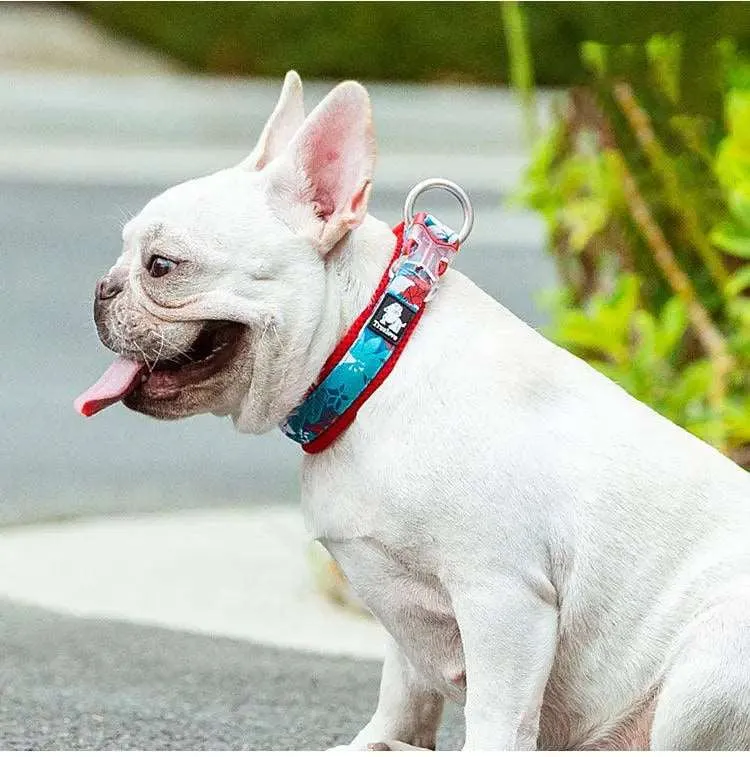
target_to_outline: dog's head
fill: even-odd
[[[305,119],[300,78],[292,71],[285,80],[280,99],[250,156],[238,166],[173,187],[151,201],[123,230],[123,253],[96,286],[94,317],[101,341],[120,356],[104,378],[78,399],[78,408],[88,415],[120,399],[132,409],[160,418],[178,418],[205,412],[232,416],[240,430],[263,432],[278,422],[314,376],[300,376],[296,387],[285,381],[283,367],[306,355],[322,316],[326,291],[325,257],[366,215],[375,155],[369,100],[365,89],[353,81],[340,84]]]

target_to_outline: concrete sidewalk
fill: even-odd
[[[134,516],[120,516],[13,528],[0,532],[0,597],[75,616],[119,620],[250,641],[273,647],[369,659],[381,659],[386,634],[373,618],[333,604],[314,583],[314,558],[320,563],[323,552],[316,554],[303,526],[302,515],[295,507],[257,507],[251,510],[223,509]]]

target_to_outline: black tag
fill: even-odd
[[[398,344],[408,325],[416,313],[406,305],[390,294],[386,294],[367,325],[371,330],[380,335],[394,345]]]

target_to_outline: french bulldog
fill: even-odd
[[[464,703],[467,749],[750,749],[750,476],[714,449],[652,411],[579,359],[541,337],[456,270],[450,270],[390,375],[361,408],[354,423],[325,451],[304,455],[302,508],[310,533],[330,551],[363,601],[390,634],[377,710],[346,749],[434,748],[445,698]],[[129,408],[164,420],[204,413],[230,416],[239,432],[262,433],[276,426],[299,404],[344,333],[369,301],[393,254],[395,232],[367,212],[376,152],[368,94],[357,82],[342,82],[305,118],[300,78],[292,71],[253,152],[241,164],[171,188],[148,203],[124,228],[122,254],[96,287],[95,319],[100,339],[119,357],[98,383],[78,399],[77,408],[88,415],[120,399]]]

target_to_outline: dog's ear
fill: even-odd
[[[293,230],[312,238],[322,254],[326,253],[350,230],[358,226],[366,215],[374,168],[376,150],[369,97],[364,87],[352,80],[338,85],[309,115],[290,143],[285,157],[269,169],[269,189],[273,203]]]
[[[243,169],[254,171],[260,170],[284,151],[295,134],[304,121],[305,116],[304,111],[302,82],[298,74],[294,71],[289,71],[286,75],[276,107],[266,123],[255,147],[250,154],[240,165]]]

